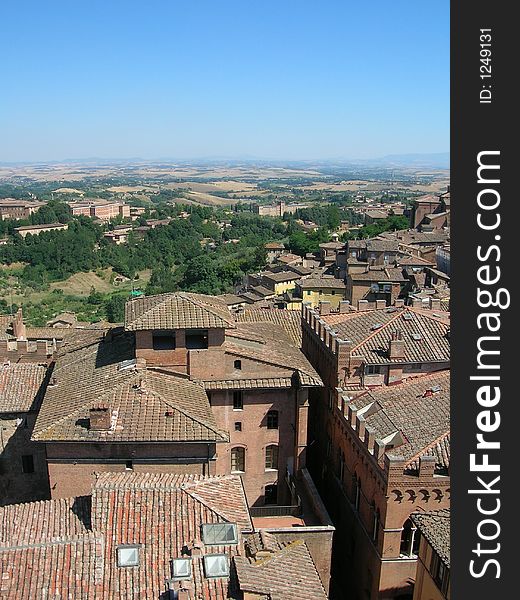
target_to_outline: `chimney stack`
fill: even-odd
[[[109,430],[111,427],[111,412],[108,405],[98,405],[90,408],[89,413],[90,426],[90,430],[97,431]]]
[[[26,327],[23,321],[23,315],[22,308],[19,308],[14,318],[13,323],[13,333],[16,340],[21,341],[26,340]]]
[[[389,344],[389,355],[390,359],[405,359],[405,343],[402,336],[402,332],[399,330],[392,332],[391,337]]]

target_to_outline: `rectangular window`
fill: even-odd
[[[192,571],[191,558],[177,558],[172,560],[172,578],[175,580],[184,580],[192,578]]]
[[[208,330],[200,329],[190,329],[186,331],[186,349],[208,349]]]
[[[421,370],[423,365],[420,363],[413,363],[409,365],[409,370],[414,371]]]
[[[264,504],[267,505],[276,504],[277,502],[277,484],[271,484],[265,486],[264,500]]]
[[[379,365],[367,365],[365,369],[365,374],[370,375],[380,374],[381,372],[381,366]]]
[[[278,470],[278,446],[274,445],[266,446],[265,463],[265,470]]]
[[[267,428],[270,429],[278,429],[278,411],[269,411],[267,414]]]
[[[241,391],[234,391],[233,394],[233,409],[236,410],[242,410],[243,408],[243,392]]]
[[[245,472],[245,449],[242,447],[236,447],[231,449],[231,472]]]
[[[125,469],[128,470],[133,470],[133,461],[131,460],[127,460],[125,464]]]
[[[242,423],[240,422],[235,422],[234,429],[235,427],[235,431],[242,431]]]
[[[33,455],[22,455],[22,472],[27,474],[34,473],[35,469],[34,468],[34,460]]]
[[[176,343],[175,332],[169,331],[155,331],[152,335],[152,344],[153,350],[174,350],[176,347]]]
[[[238,545],[238,536],[237,525],[234,523],[216,523],[212,524],[204,523],[202,526],[202,540],[205,545]]]
[[[204,555],[204,568],[205,576],[208,578],[229,577],[229,565],[227,556],[224,554],[217,554],[213,555]]]
[[[122,546],[117,549],[118,565],[120,567],[130,567],[139,565],[139,546]]]

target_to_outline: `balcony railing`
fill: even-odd
[[[253,518],[264,517],[271,517],[294,516],[301,516],[302,512],[301,502],[295,505],[286,506],[278,505],[269,505],[253,507],[250,507],[250,513]]]

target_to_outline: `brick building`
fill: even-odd
[[[117,217],[126,218],[130,218],[130,206],[122,202],[118,202],[102,200],[81,200],[83,201],[69,202],[69,206],[73,215],[76,216],[82,215],[98,219],[102,221],[108,221]]]
[[[39,210],[46,203],[38,201],[17,200],[13,198],[0,199],[0,220],[4,220],[11,219],[15,220],[26,219],[32,214]]]
[[[449,462],[450,449],[449,422],[449,330],[445,319],[433,312],[410,308],[394,308],[354,313],[321,315],[305,306],[303,322],[303,350],[322,378],[325,387],[311,393],[309,420],[309,467],[337,529],[334,555],[333,580],[343,591],[344,597],[366,598],[372,600],[411,599],[417,564],[417,530],[409,518],[413,511],[448,508],[450,495]]]
[[[106,473],[97,476],[90,494],[83,496],[0,508],[0,559],[2,574],[2,597],[8,600],[23,597],[65,597],[86,600],[125,598],[132,599],[151,598],[189,600],[259,599],[269,597],[295,600],[300,597],[302,585],[311,598],[326,600],[327,592],[322,580],[328,574],[320,569],[306,540],[306,527],[294,530],[290,539],[255,527],[249,511],[241,481],[239,476],[208,477],[166,474]],[[38,576],[28,576],[35,565],[39,565]],[[323,559],[330,550],[325,544],[321,550]]]
[[[266,318],[237,323],[222,298],[180,293],[138,298],[127,302],[125,324],[127,332],[112,330],[101,340],[93,336],[75,344],[66,342],[55,357],[55,364],[32,438],[45,445],[52,497],[65,497],[75,493],[88,493],[95,471],[159,471],[179,473],[214,474],[240,473],[251,505],[277,504],[294,505],[296,496],[293,481],[305,465],[309,389],[322,384],[319,376],[283,328]]]
[[[419,554],[413,600],[449,600],[450,594],[450,509],[416,513],[412,514],[411,519],[420,534]]]
[[[49,489],[44,448],[32,441],[31,436],[45,385],[48,366],[36,364],[12,364],[6,361],[0,368],[0,505],[23,502],[49,497]]]
[[[291,504],[291,494],[286,475],[294,476],[305,464],[307,416],[309,389],[322,384],[315,370],[281,327],[273,322],[236,322],[222,299],[197,294],[179,293],[140,298],[127,303],[125,322],[126,329],[135,332],[135,356],[146,360],[148,366],[186,377],[202,386],[209,396],[212,412],[220,429],[229,432],[229,442],[219,446],[216,461],[216,473],[241,472],[250,504]]]

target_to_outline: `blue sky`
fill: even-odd
[[[3,2],[0,23],[0,161],[39,160],[92,157],[147,158],[253,157],[287,159],[372,158],[388,154],[445,152],[449,150],[449,1],[434,1],[267,0],[80,0],[33,2]]]

